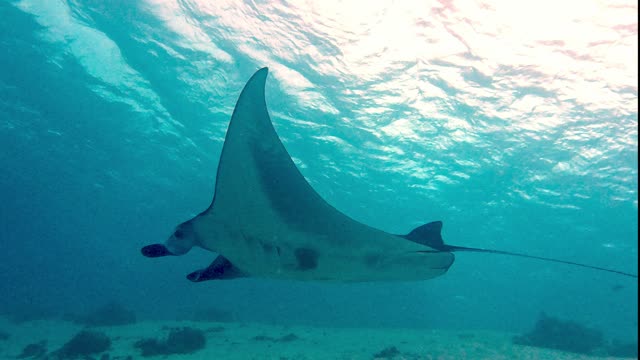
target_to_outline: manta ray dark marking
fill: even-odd
[[[210,206],[197,216],[179,225],[164,244],[154,244],[142,248],[142,254],[148,257],[183,255],[196,246],[215,252],[219,256],[207,267],[193,272],[186,277],[195,282],[208,280],[253,277],[316,281],[341,281],[345,282],[425,280],[444,274],[453,263],[455,251],[470,251],[519,256],[592,268],[638,278],[634,274],[582,264],[503,251],[445,245],[441,236],[442,223],[438,221],[423,225],[404,235],[396,235],[379,230],[354,220],[337,210],[321,198],[300,173],[277,135],[270,119],[265,100],[265,85],[268,69],[263,67],[252,76],[240,94],[227,131],[217,172],[214,197]]]

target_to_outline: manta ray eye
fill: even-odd
[[[179,229],[174,232],[174,236],[179,239],[183,238],[184,236],[184,232],[181,230]]]

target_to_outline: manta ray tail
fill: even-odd
[[[408,234],[399,236],[407,239],[430,247],[438,251],[445,251],[450,252],[461,251],[474,252],[489,253],[507,255],[534,259],[551,262],[560,263],[603,271],[626,276],[638,279],[638,275],[622,271],[569,261],[512,252],[498,250],[478,248],[449,245],[445,244],[441,236],[442,221],[436,221],[420,226],[413,230]]]

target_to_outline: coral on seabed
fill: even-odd
[[[513,343],[520,345],[524,345],[554,349],[583,354],[593,354],[594,351],[605,346],[604,336],[600,331],[588,328],[582,325],[572,321],[567,321],[552,317],[542,313],[539,318],[534,327],[529,333],[514,338]]]
[[[192,353],[204,348],[206,344],[206,338],[204,332],[201,330],[188,327],[184,327],[171,330],[167,338],[163,340],[153,339],[141,339],[133,345],[141,351],[141,355],[145,357],[159,355],[184,354]]]
[[[28,345],[24,347],[21,353],[15,357],[19,359],[32,358],[39,358],[44,356],[47,352],[46,341],[44,340],[37,343],[33,343]]]
[[[90,355],[98,354],[109,350],[111,346],[111,341],[108,336],[101,332],[83,330],[77,334],[59,349],[52,354],[53,359],[69,359],[84,358]]]

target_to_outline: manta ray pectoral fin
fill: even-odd
[[[187,275],[187,279],[193,282],[199,282],[211,280],[224,280],[244,277],[248,276],[237,268],[227,259],[220,255],[206,268],[195,271]]]

